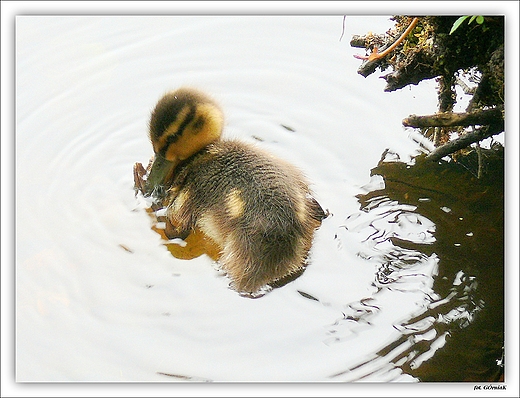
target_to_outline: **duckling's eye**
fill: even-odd
[[[172,135],[168,135],[163,145],[158,152],[161,156],[166,157],[166,153],[171,144],[173,144],[177,142],[179,140],[180,136],[181,135],[176,134]]]

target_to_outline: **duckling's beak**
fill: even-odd
[[[159,154],[155,154],[149,173],[144,186],[145,196],[153,195],[161,196],[165,193],[172,181],[174,169],[178,164],[179,160],[169,161]]]

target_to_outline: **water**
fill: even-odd
[[[363,207],[356,196],[376,189],[382,180],[370,180],[370,170],[376,166],[386,148],[392,148],[405,161],[419,152],[419,146],[401,126],[401,120],[410,114],[428,114],[436,111],[435,82],[393,93],[383,93],[384,81],[373,76],[365,79],[355,73],[359,63],[348,43],[352,34],[386,31],[393,24],[385,17],[347,17],[342,41],[343,16],[257,17],[21,17],[16,18],[16,321],[16,377],[18,381],[401,381],[420,380],[403,363],[419,365],[444,345],[446,336],[423,322],[409,340],[411,324],[435,302],[446,298],[435,291],[434,281],[439,272],[439,255],[427,249],[436,241],[436,224],[412,205],[384,197],[374,199]],[[299,279],[256,300],[244,298],[228,288],[229,281],[206,255],[187,261],[173,258],[151,226],[143,204],[134,197],[132,167],[135,161],[146,163],[153,151],[145,133],[150,112],[164,92],[182,85],[195,86],[213,95],[221,104],[226,116],[225,136],[256,143],[299,166],[309,178],[319,203],[331,213],[316,234],[309,267]],[[401,361],[380,351],[395,344],[399,352],[411,352],[420,341],[428,354]],[[413,243],[413,248],[395,248],[393,238]]]
[[[423,381],[503,381],[504,327],[504,157],[485,150],[487,173],[480,181],[468,171],[478,166],[465,161],[466,167],[460,163],[417,165],[412,169],[405,164],[388,161],[381,162],[372,172],[376,177],[384,176],[385,187],[359,195],[363,223],[353,220],[351,230],[369,231],[372,250],[363,256],[381,265],[374,281],[382,293],[388,290],[413,290],[413,284],[424,294],[424,308],[414,316],[394,326],[403,336],[379,351],[356,371],[371,371],[373,362],[385,362],[382,358]]]

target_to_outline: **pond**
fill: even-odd
[[[485,264],[498,270],[489,289],[496,299],[491,307],[497,327],[489,337],[494,345],[487,362],[501,359],[503,339],[503,256],[503,215],[498,208],[495,228],[483,239],[474,220],[457,197],[437,185],[416,184],[407,191],[393,191],[387,170],[371,173],[381,159],[408,161],[421,151],[415,134],[403,128],[400,121],[409,115],[435,113],[437,100],[434,80],[392,93],[383,93],[384,81],[373,76],[365,79],[356,73],[360,61],[352,56],[360,50],[349,47],[351,34],[386,31],[392,24],[388,17],[334,16],[148,16],[21,16],[16,19],[16,372],[17,381],[155,381],[277,382],[471,380],[463,370],[454,369],[450,377],[439,371],[450,359],[434,363],[456,328],[462,334],[487,307],[475,258],[466,261],[459,251],[493,237],[495,250]],[[308,267],[298,279],[257,299],[244,298],[228,287],[229,279],[207,255],[188,260],[174,258],[154,231],[143,201],[134,196],[132,169],[134,162],[146,163],[153,152],[147,136],[147,123],[156,101],[167,91],[185,85],[198,87],[220,102],[226,117],[224,136],[251,142],[298,166],[309,177],[318,202],[331,213],[316,233]],[[404,182],[415,179],[404,171],[398,174]]]

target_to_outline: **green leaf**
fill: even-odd
[[[468,25],[472,23],[474,19],[478,16],[472,16],[469,21],[468,24]]]
[[[470,16],[461,16],[463,17],[459,17],[454,23],[450,31],[449,35],[450,35],[457,30],[456,29]]]
[[[484,22],[484,17],[480,15],[478,17],[477,15],[476,22],[479,24],[483,24]]]

